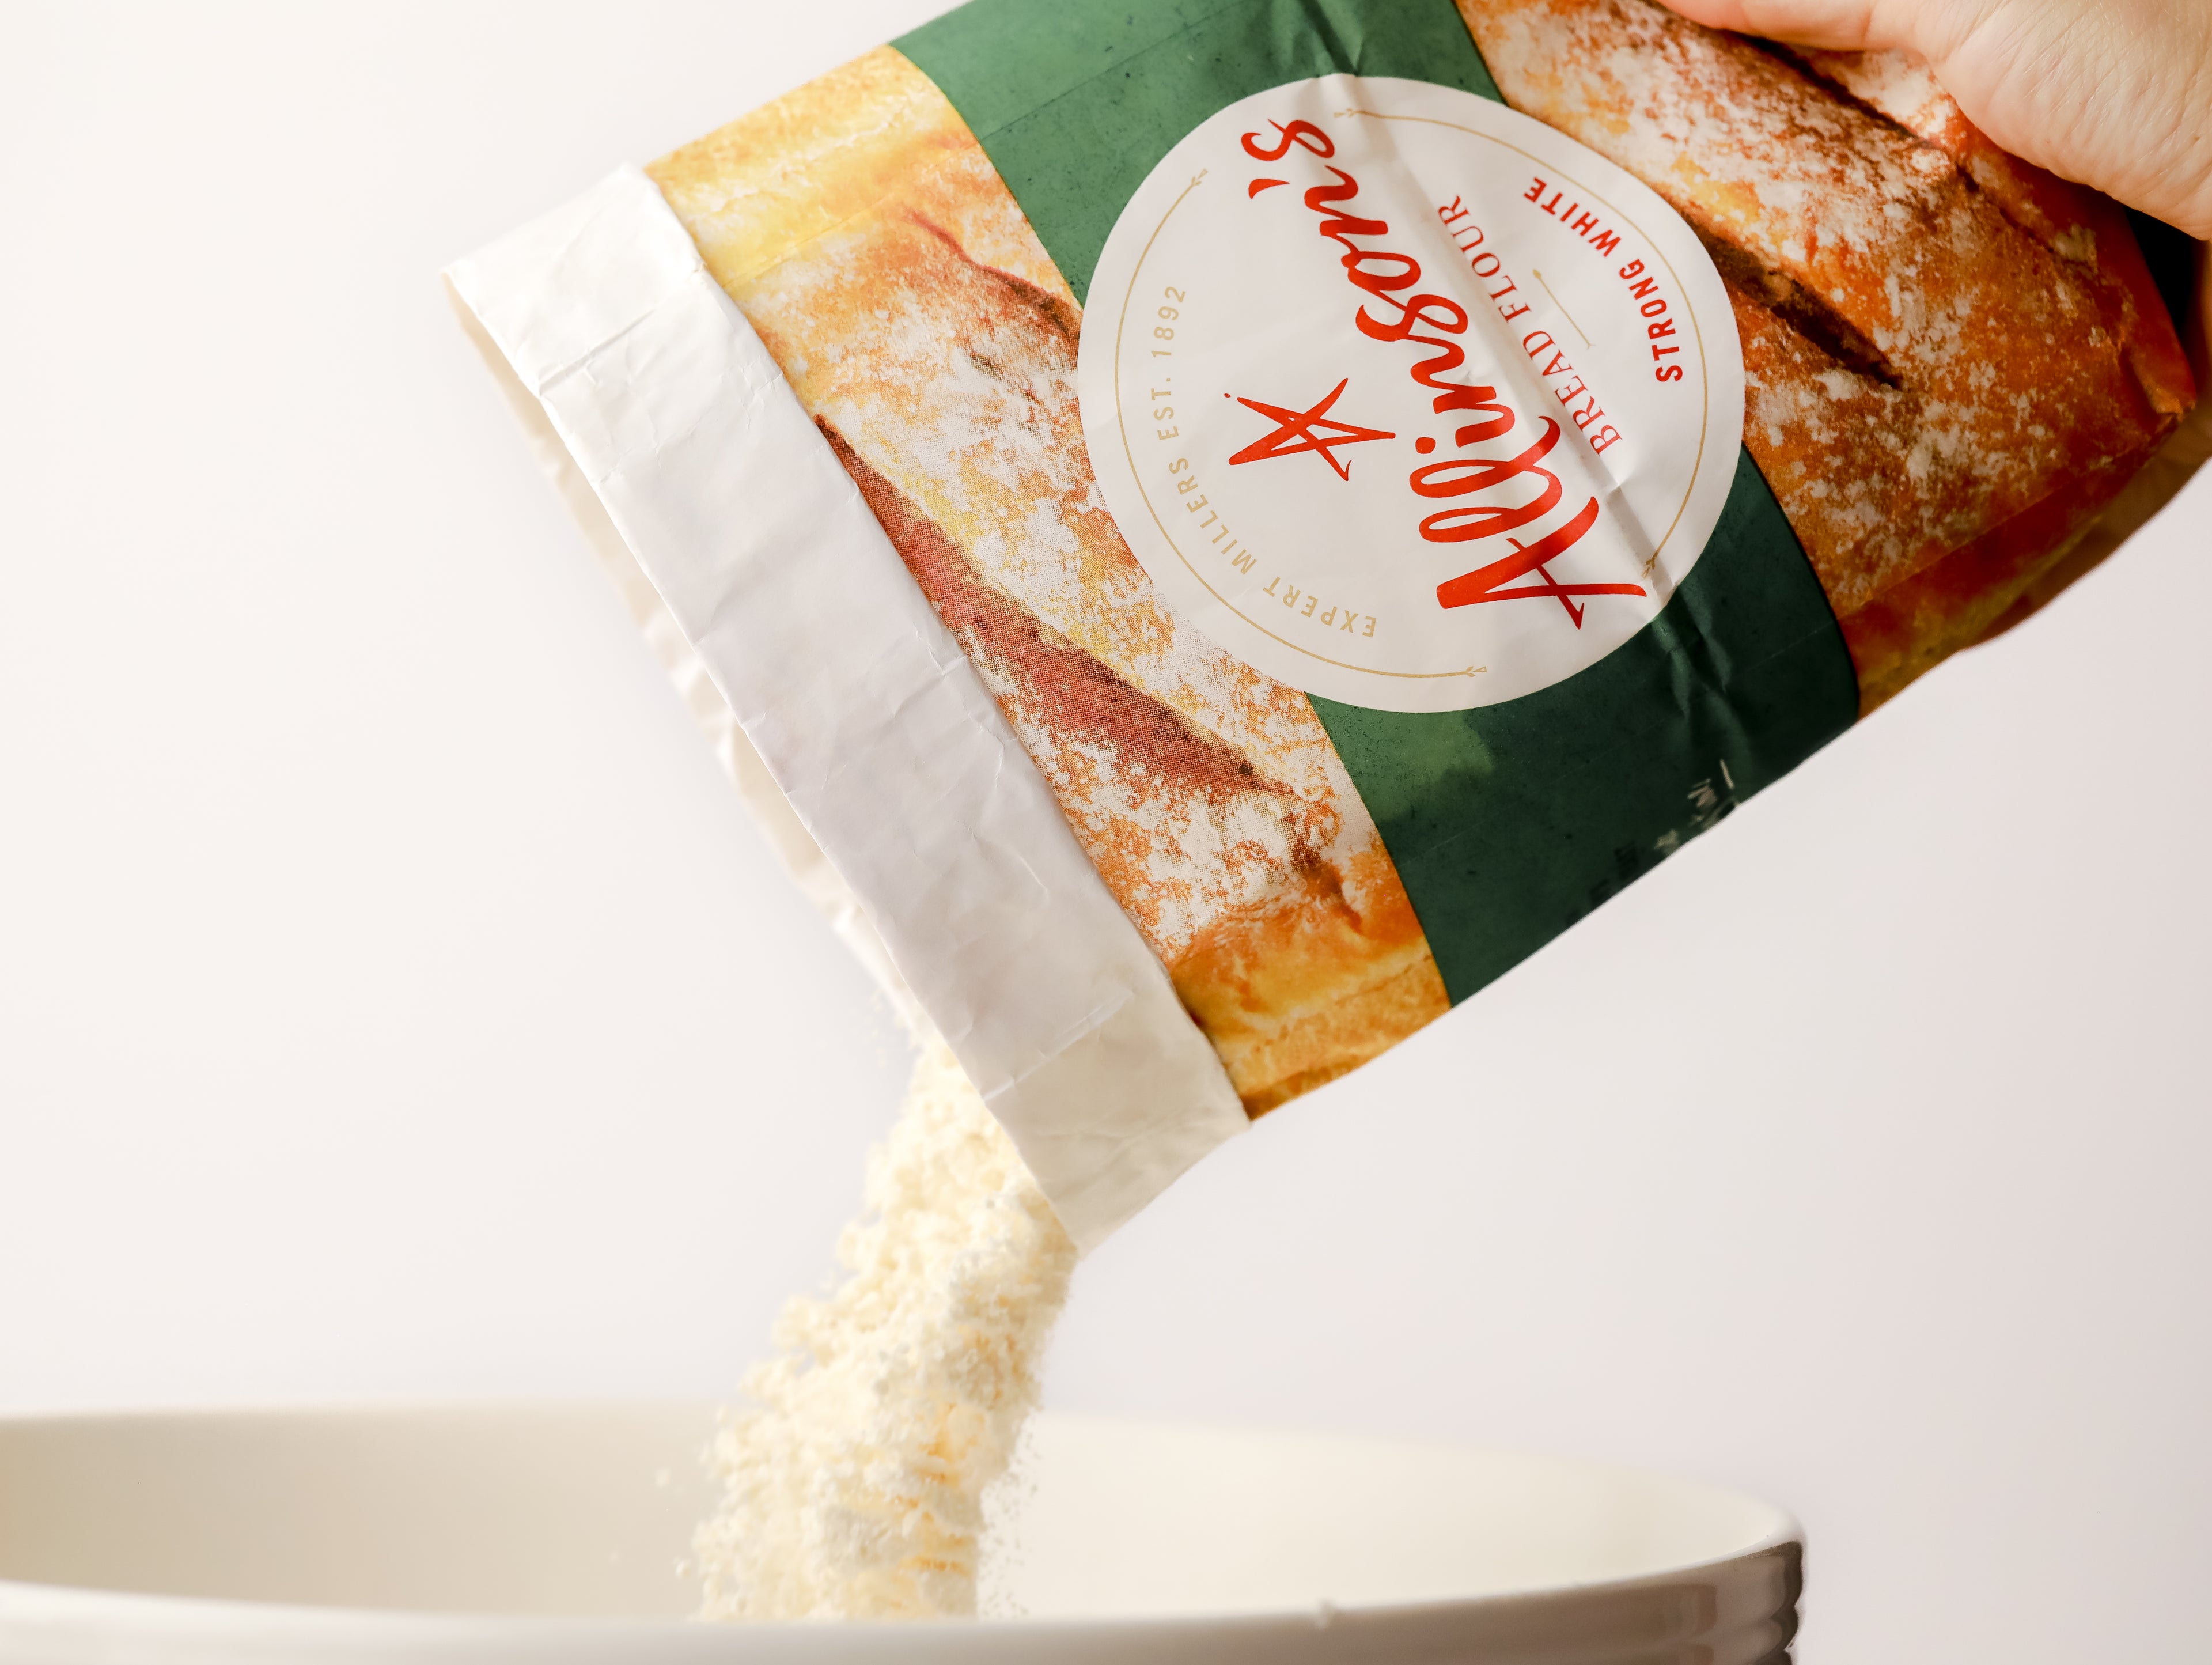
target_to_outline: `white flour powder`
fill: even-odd
[[[726,1488],[720,1512],[699,1529],[696,1547],[707,1590],[703,1615],[712,1619],[898,1619],[975,1613],[983,1491],[1005,1472],[1036,1395],[1036,1367],[1066,1292],[1076,1251],[1019,1158],[945,1044],[926,1042],[896,1125],[869,1161],[866,1215],[845,1231],[838,1256],[850,1276],[827,1298],[794,1297],[781,1315],[773,1337],[780,1355],[750,1372],[743,1390],[757,1407],[730,1418],[713,1453]]]

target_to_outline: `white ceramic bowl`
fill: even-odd
[[[144,1665],[378,1665],[381,1662],[882,1664],[963,1662],[1453,1662],[1474,1665],[1782,1665],[1796,1625],[1802,1539],[1787,1516],[1742,1496],[1643,1473],[1526,1455],[1290,1434],[1164,1429],[1055,1417],[1040,1418],[1026,1494],[1000,1530],[1000,1577],[1024,1619],[913,1626],[709,1626],[685,1620],[697,1594],[680,1569],[692,1526],[712,1499],[699,1463],[714,1419],[703,1407],[523,1406],[0,1419],[0,1661]]]

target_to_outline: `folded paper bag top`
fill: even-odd
[[[793,869],[895,995],[950,1041],[1079,1243],[1093,1245],[1250,1116],[1348,1071],[1464,1000],[1938,660],[2036,605],[2112,543],[2093,528],[2195,402],[2181,348],[2119,210],[1993,151],[1915,65],[1841,56],[1793,62],[1632,0],[977,1],[639,172],[627,171],[449,270],[456,299],[625,595]]]

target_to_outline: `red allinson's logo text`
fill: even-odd
[[[1388,246],[1389,222],[1354,211],[1360,188],[1354,176],[1334,162],[1336,146],[1322,129],[1300,118],[1241,136],[1244,153],[1259,162],[1280,162],[1296,146],[1323,161],[1334,181],[1307,189],[1303,198],[1322,238],[1338,246],[1346,280],[1362,295],[1353,323],[1368,339],[1425,349],[1407,372],[1451,426],[1450,453],[1437,458],[1440,442],[1425,434],[1415,441],[1415,452],[1431,459],[1412,469],[1407,483],[1423,512],[1419,535],[1431,544],[1491,544],[1495,556],[1438,585],[1435,599],[1443,609],[1519,600],[1556,601],[1578,630],[1586,615],[1579,598],[1646,595],[1640,584],[1563,582],[1551,570],[1597,523],[1601,508],[1595,495],[1573,504],[1561,478],[1547,463],[1566,432],[1558,419],[1540,415],[1532,427],[1495,386],[1459,378],[1470,319],[1465,307],[1449,295],[1421,289],[1423,267],[1414,255]],[[1395,435],[1328,417],[1348,382],[1341,380],[1326,397],[1304,410],[1238,399],[1278,426],[1229,459],[1235,465],[1310,451],[1320,453],[1340,477],[1349,478],[1340,447]],[[1592,398],[1572,417],[1595,455],[1619,439]],[[1438,210],[1462,252],[1480,244],[1480,231],[1467,244],[1457,202]],[[1475,255],[1479,279],[1503,270],[1494,254]],[[1289,181],[1261,176],[1248,185],[1248,198]]]

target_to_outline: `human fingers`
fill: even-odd
[[[1839,50],[1876,50],[1915,45],[1912,6],[1881,3],[1881,0],[1664,0],[1672,9],[1705,26],[1762,36],[1802,45]]]
[[[2202,238],[2212,230],[2212,6],[2204,0],[1664,0],[1695,21],[1800,44],[1847,51],[1904,48],[1922,57],[1972,123],[2002,148],[2072,180],[2087,184]]]

